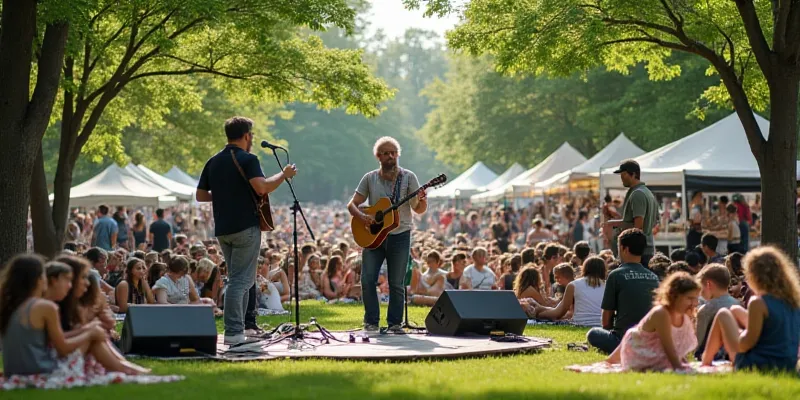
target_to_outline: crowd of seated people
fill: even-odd
[[[800,325],[791,321],[798,314],[796,273],[778,251],[768,247],[744,255],[735,251],[724,257],[716,252],[718,241],[713,234],[705,234],[696,247],[653,256],[646,267],[640,264],[645,242],[640,231],[630,230],[620,234],[618,256],[588,241],[559,241],[537,216],[526,226],[495,211],[470,213],[469,221],[460,221],[461,215],[440,214],[440,218],[451,218],[447,226],[462,225],[450,235],[443,235],[441,229],[416,229],[410,254],[410,278],[406,289],[408,303],[431,307],[445,290],[512,290],[529,319],[563,321],[588,328],[587,343],[610,356],[609,360],[634,369],[655,369],[676,367],[673,351],[684,363],[683,349],[693,343],[694,356],[706,362],[735,358],[761,347],[752,342],[756,333],[747,327],[760,317],[762,329],[793,329],[800,334]],[[56,289],[51,300],[57,302],[61,327],[66,333],[91,321],[104,331],[110,341],[115,339],[114,313],[125,313],[131,304],[205,304],[221,315],[227,279],[225,259],[214,240],[202,240],[179,233],[173,236],[169,247],[159,252],[118,248],[112,251],[69,245],[59,260],[72,269],[71,289],[60,299]],[[285,211],[275,213],[277,230],[264,235],[255,284],[251,291],[245,320],[248,335],[259,331],[255,318],[257,308],[281,311],[295,296],[294,279],[299,272],[299,297],[332,303],[359,301],[361,290],[361,255],[348,235],[345,212],[311,210],[309,216],[320,237],[312,243],[303,232],[296,264]],[[663,358],[637,364],[624,361],[644,345],[652,345],[657,340],[673,340],[672,351],[663,346]],[[741,362],[741,366],[763,365],[765,357],[780,366],[792,360],[774,360],[768,350]],[[774,282],[759,275],[760,268],[783,272],[785,278],[776,290]],[[384,298],[389,292],[385,265],[375,283]],[[773,335],[765,340],[797,347],[797,333],[793,341]],[[511,232],[507,240],[498,240],[497,232],[505,229]],[[683,322],[686,315],[691,323],[692,341]],[[786,318],[786,324],[773,327],[775,318]],[[488,216],[492,223],[474,222]],[[674,336],[663,337],[667,326]],[[78,259],[86,268],[73,266]]]

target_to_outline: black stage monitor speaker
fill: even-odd
[[[121,350],[126,354],[130,353],[142,355],[165,357],[173,357],[188,353],[199,352],[207,354],[216,355],[217,345],[217,336],[216,325],[213,313],[213,308],[207,305],[130,305],[124,323],[121,338]]]
[[[428,332],[435,335],[452,336],[468,334],[489,335],[491,331],[502,331],[506,333],[522,334],[527,322],[527,315],[522,309],[513,291],[485,290],[445,290],[434,305],[426,318],[425,323]]]

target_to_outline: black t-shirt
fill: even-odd
[[[257,156],[251,154],[236,146],[228,145],[221,151],[208,160],[201,174],[198,184],[198,189],[212,192],[212,202],[215,225],[215,237],[237,233],[249,228],[259,226],[257,211],[251,194],[255,194],[249,182],[250,179],[264,176]],[[231,155],[231,148],[234,152],[235,156],[247,179],[243,178],[236,166]]]
[[[171,228],[170,224],[162,220],[157,220],[151,224],[150,231],[153,235],[153,251],[160,252],[163,250],[168,249],[170,246],[168,234],[171,233]]]
[[[601,306],[603,310],[615,311],[613,331],[621,337],[629,329],[638,323],[651,309],[655,290],[659,287],[658,277],[651,271],[638,263],[626,263],[609,273],[606,283],[604,294]]]

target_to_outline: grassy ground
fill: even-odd
[[[295,399],[299,398],[354,399],[456,398],[463,399],[504,398],[634,399],[649,398],[674,399],[800,399],[800,378],[735,374],[723,376],[678,376],[666,374],[631,374],[601,375],[579,374],[562,370],[564,366],[576,363],[590,363],[602,360],[603,356],[594,352],[582,353],[565,350],[568,342],[584,342],[585,330],[566,327],[529,327],[525,334],[553,338],[555,343],[551,349],[534,354],[446,361],[414,362],[349,362],[322,360],[250,362],[246,363],[186,362],[142,361],[157,374],[182,374],[187,380],[177,383],[147,386],[125,385],[70,390],[57,393],[58,399],[156,399],[163,398],[196,400],[210,398],[237,399]],[[325,305],[315,302],[303,302],[301,313],[304,319],[315,316],[322,325],[332,330],[350,329],[359,325],[363,311],[360,305]],[[51,399],[53,392],[27,390],[1,394],[1,399]],[[409,308],[412,322],[423,323],[427,308]],[[260,318],[273,326],[288,320],[287,316]]]

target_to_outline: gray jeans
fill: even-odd
[[[261,243],[261,230],[256,226],[236,233],[217,237],[227,265],[228,281],[224,302],[224,325],[225,335],[238,335],[244,332],[244,319],[249,297],[249,290],[255,283],[257,264]]]

